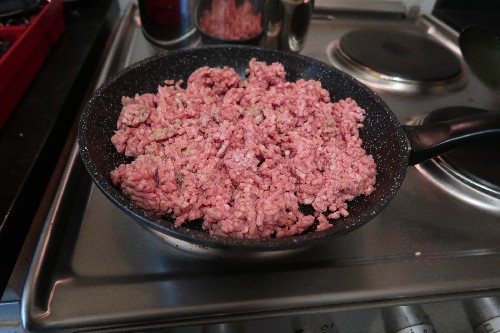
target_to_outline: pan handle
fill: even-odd
[[[487,112],[476,115],[423,125],[402,125],[410,144],[410,148],[409,165],[414,165],[436,156],[454,149],[465,144],[477,143],[486,138],[495,136],[500,137],[500,112]]]

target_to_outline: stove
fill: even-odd
[[[500,193],[494,177],[497,162],[476,172],[480,151],[442,156],[409,168],[401,189],[385,210],[366,225],[344,236],[305,251],[276,260],[248,261],[199,258],[168,246],[117,208],[94,186],[81,161],[75,142],[53,204],[45,223],[24,289],[21,305],[22,325],[28,331],[157,332],[398,332],[500,332]],[[342,69],[373,89],[391,108],[402,123],[411,124],[440,120],[458,112],[478,112],[499,110],[500,98],[474,77],[460,56],[456,32],[431,15],[400,16],[342,15],[319,10],[313,17],[307,42],[301,53]],[[136,6],[131,5],[124,13],[110,45],[109,53],[99,78],[99,84],[121,68],[162,51],[151,45],[142,35]],[[436,66],[425,66],[431,56]],[[421,48],[432,51],[422,56]]]

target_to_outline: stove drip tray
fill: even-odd
[[[327,52],[330,60],[338,68],[358,78],[366,84],[372,87],[413,93],[418,92],[428,92],[452,89],[463,86],[461,62],[452,51],[425,35],[418,35],[407,32],[382,29],[361,29],[351,31],[329,45]]]

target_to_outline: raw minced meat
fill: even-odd
[[[118,152],[135,158],[132,163],[121,165],[111,172],[111,179],[137,206],[150,210],[159,215],[174,215],[177,227],[196,219],[203,219],[203,227],[212,234],[243,238],[283,237],[302,233],[316,222],[315,230],[326,230],[339,217],[348,215],[348,202],[359,195],[369,195],[375,190],[376,166],[372,156],[365,153],[358,131],[363,126],[364,112],[351,98],[331,103],[329,94],[318,81],[300,79],[295,82],[286,82],[284,67],[279,63],[268,64],[252,59],[247,70],[247,76],[244,80],[231,68],[200,68],[191,74],[184,89],[182,81],[174,82],[170,80],[159,86],[156,94],[146,94],[122,98],[122,109],[112,141]],[[316,212],[312,215],[304,215],[299,209],[299,204],[311,205]]]
[[[254,9],[251,1],[245,1],[238,6],[235,0],[212,0],[210,9],[205,10],[200,17],[200,27],[203,32],[207,34],[221,39],[234,41],[239,40],[244,40],[253,38],[257,36],[261,33],[261,13],[254,13]]]

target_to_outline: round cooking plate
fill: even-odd
[[[339,39],[331,42],[327,48],[327,55],[334,66],[348,73],[372,88],[409,93],[421,93],[450,91],[462,88],[466,81],[462,71],[461,60],[448,48],[426,35],[418,35],[414,33],[384,29],[361,29],[348,32]]]
[[[457,77],[461,72],[461,64],[453,52],[429,38],[400,31],[378,30],[356,30],[348,33],[341,38],[339,44],[340,51],[352,61],[362,67],[368,68],[383,75],[414,81],[441,81]]]

